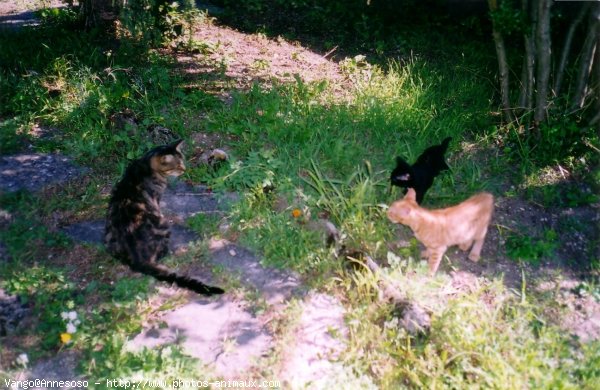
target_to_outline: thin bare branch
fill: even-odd
[[[565,39],[562,52],[561,57],[556,73],[554,89],[554,96],[559,96],[560,92],[561,92],[562,82],[568,58],[570,54],[573,39],[575,32],[581,23],[589,9],[591,5],[590,1],[581,5],[580,11],[569,27]]]
[[[590,90],[589,85],[589,79],[593,66],[595,54],[600,36],[600,3],[595,3],[591,11],[588,26],[588,32],[583,47],[574,95],[572,109],[576,110],[582,108],[585,104],[586,98]]]
[[[537,63],[537,72],[536,79],[537,89],[536,102],[534,114],[534,120],[536,127],[547,118],[548,95],[551,59],[550,15],[552,0],[538,0],[538,21],[536,31],[536,52],[538,60]]]

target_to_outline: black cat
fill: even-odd
[[[440,144],[429,147],[420,155],[412,166],[400,157],[396,157],[396,168],[392,171],[390,179],[392,185],[404,188],[414,188],[416,192],[416,197],[417,203],[421,203],[425,194],[432,185],[434,179],[441,171],[450,169],[444,160],[444,156],[452,137],[448,137]]]
[[[131,269],[154,277],[158,280],[176,284],[181,287],[189,289],[206,296],[223,293],[222,288],[209,286],[194,278],[177,274],[176,272],[156,263],[161,258],[167,254],[170,235],[169,224],[162,214],[159,206],[162,195],[167,185],[167,176],[179,176],[185,172],[184,158],[181,152],[182,140],[170,144],[157,147],[149,151],[142,157],[131,162],[127,168],[122,178],[114,188],[109,202],[105,232],[105,244],[109,253],[129,265]]]

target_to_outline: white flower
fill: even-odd
[[[384,329],[394,329],[398,328],[398,319],[397,317],[393,317],[391,320],[384,322]]]
[[[81,322],[79,319],[75,319],[74,321],[71,322],[76,326],[79,326]]]
[[[67,312],[63,312],[61,313],[61,317],[63,320],[67,320],[69,315]]]
[[[77,330],[76,326],[73,323],[69,322],[66,327],[66,332],[70,334],[74,334]]]
[[[26,367],[29,362],[28,357],[26,353],[23,353],[19,355],[16,360],[16,363],[24,367]]]
[[[72,321],[77,319],[77,312],[75,311],[71,311],[69,312],[68,313],[68,319]]]

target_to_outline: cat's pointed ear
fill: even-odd
[[[172,144],[172,148],[173,146],[177,152],[182,153],[183,143],[184,142],[183,139],[180,139],[176,141]]]
[[[416,191],[412,188],[408,188],[408,190],[405,196],[405,199],[412,200],[412,201],[416,201]]]
[[[445,152],[447,149],[451,140],[452,140],[452,137],[446,137],[441,143],[443,153],[445,153]]]
[[[397,156],[396,159],[396,163],[397,167],[399,167],[410,168],[410,164],[407,163],[404,159],[399,156]]]

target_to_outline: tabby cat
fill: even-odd
[[[396,157],[396,168],[392,171],[390,179],[392,185],[398,186],[404,188],[413,188],[416,192],[416,199],[417,203],[421,204],[425,194],[432,185],[435,177],[443,170],[448,170],[449,168],[444,159],[444,155],[452,138],[448,136],[441,144],[428,147],[417,159],[412,166],[400,157]]]
[[[221,288],[209,286],[194,278],[180,275],[164,266],[157,264],[158,260],[167,254],[170,235],[169,224],[162,214],[159,206],[162,195],[167,185],[167,176],[180,176],[185,171],[184,158],[181,151],[183,141],[179,140],[174,143],[157,147],[147,152],[144,156],[131,162],[127,168],[122,178],[114,188],[109,202],[105,232],[105,244],[109,253],[129,265],[131,269],[154,277],[158,280],[169,282],[207,296],[224,293]]]
[[[419,241],[427,248],[420,254],[428,259],[429,271],[432,276],[437,270],[443,255],[449,246],[458,245],[461,250],[466,251],[471,248],[468,258],[475,262],[479,260],[481,251],[494,208],[493,195],[484,192],[475,195],[455,206],[442,209],[428,210],[419,206],[416,201],[416,191],[410,187],[405,197],[393,203],[388,210],[387,216],[394,223],[400,223],[410,227]]]

